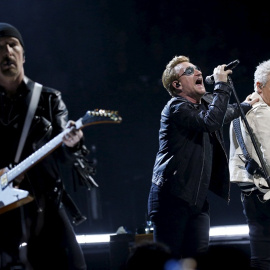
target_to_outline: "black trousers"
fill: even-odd
[[[148,207],[150,214],[150,216],[154,226],[154,241],[165,243],[170,248],[173,255],[178,259],[190,257],[196,257],[201,256],[208,251],[209,243],[209,233],[210,227],[209,206],[207,200],[202,210],[197,209],[189,206],[187,202],[179,199],[160,194],[156,185],[152,185],[149,196],[148,203]]]
[[[243,211],[246,218],[249,229],[250,242],[251,256],[251,265],[254,269],[263,270],[270,270],[270,200],[266,201],[263,200],[263,194],[257,194],[253,192],[252,194],[245,193],[241,193],[241,198],[243,207]]]
[[[0,218],[5,218],[6,222],[5,230],[1,232],[0,249],[0,257],[1,269],[15,269],[11,266],[23,264],[25,270],[60,270],[86,270],[87,268],[82,250],[76,239],[75,233],[64,208],[64,207],[57,208],[52,206],[47,208],[36,216],[35,218],[26,211],[26,215],[21,225],[19,221],[21,213],[16,209],[5,214]],[[19,249],[19,244],[25,241],[27,242],[27,246]],[[12,227],[11,224],[17,225],[17,230]],[[31,208],[30,203],[26,208]],[[25,226],[25,231],[20,229]]]

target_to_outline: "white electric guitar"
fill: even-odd
[[[93,111],[88,111],[84,116],[75,122],[75,126],[70,127],[72,128],[67,128],[43,146],[13,168],[9,170],[5,169],[0,170],[0,214],[4,213],[8,211],[23,205],[32,201],[33,197],[29,195],[28,191],[16,188],[13,187],[13,180],[24,173],[52,152],[62,144],[62,139],[64,135],[68,133],[73,129],[81,129],[86,126],[90,125],[106,123],[121,123],[123,119],[119,116],[117,111],[113,111],[97,109]]]

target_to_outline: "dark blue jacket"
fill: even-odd
[[[206,197],[208,189],[229,202],[230,185],[229,178],[228,161],[222,131],[223,124],[228,123],[235,118],[239,117],[240,111],[236,103],[228,105],[232,89],[228,83],[216,83],[213,94],[206,93],[201,102],[206,109],[199,107],[182,97],[173,97],[165,106],[161,114],[159,137],[159,148],[154,166],[152,181],[162,189],[163,186],[169,186],[170,193],[175,196],[186,201],[191,205],[201,207]],[[245,113],[252,107],[246,103],[241,104]],[[203,168],[207,168],[211,168],[203,174]],[[213,142],[210,146],[209,139],[210,135]],[[211,148],[211,152],[207,151]],[[209,153],[212,153],[210,158]]]
[[[68,121],[68,112],[65,104],[62,99],[60,92],[54,89],[43,86],[38,105],[29,130],[21,156],[21,161],[25,159],[52,139],[64,130]],[[45,197],[59,204],[59,200],[62,196],[63,184],[61,174],[61,169],[72,167],[75,160],[74,149],[64,146],[57,149],[34,166],[28,170],[26,174],[29,181],[23,180],[19,188],[27,190],[33,195],[37,201],[46,194]],[[29,96],[34,89],[34,82],[26,77],[27,84],[22,83],[19,89],[18,94],[12,101],[5,97],[4,93],[0,88],[0,104],[2,109],[0,112],[0,144],[2,153],[5,158],[0,160],[0,168],[8,167],[9,164],[13,164],[28,107]]]

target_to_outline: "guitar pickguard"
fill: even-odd
[[[11,187],[11,185],[9,185],[4,188],[5,189],[0,188],[0,214],[1,214],[8,211],[18,207],[32,201],[33,199],[33,197],[29,195],[29,192],[27,191],[16,188]]]

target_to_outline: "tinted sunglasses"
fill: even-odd
[[[193,75],[195,70],[195,69],[199,71],[201,71],[201,69],[197,66],[190,66],[186,68],[182,75],[179,76],[179,78],[185,75],[188,76]]]

